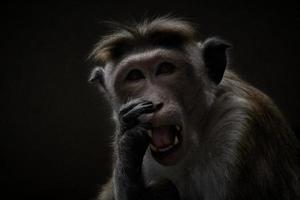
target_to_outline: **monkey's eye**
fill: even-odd
[[[165,74],[170,74],[174,72],[175,71],[175,67],[172,63],[166,62],[162,62],[164,63],[159,64],[157,68],[156,75]]]
[[[141,79],[145,78],[145,77],[141,71],[136,69],[134,69],[130,71],[127,75],[125,79],[127,81],[137,81]]]

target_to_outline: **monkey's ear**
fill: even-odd
[[[99,84],[103,87],[105,87],[104,82],[104,69],[101,67],[97,66],[91,71],[89,79],[89,82],[95,84]]]
[[[226,67],[227,61],[226,49],[227,49],[232,46],[231,45],[223,40],[218,38],[212,37],[214,38],[209,38],[203,42],[200,46],[202,53],[203,60],[208,71],[208,75],[217,85],[221,82]]]

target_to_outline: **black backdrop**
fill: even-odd
[[[183,16],[199,24],[200,37],[204,39],[209,36],[220,36],[233,43],[234,48],[231,52],[232,66],[245,79],[264,91],[274,99],[290,122],[298,137],[300,132],[299,106],[299,85],[298,80],[300,63],[299,54],[300,18],[298,5],[283,4],[268,4],[225,1],[216,2],[186,1],[180,3],[146,2],[133,3],[108,1],[104,3],[100,1],[93,3],[22,4],[10,3],[1,3],[1,33],[2,37],[0,93],[1,111],[1,139],[1,187],[5,192],[0,198],[5,199],[27,198],[36,199],[90,199],[95,197],[98,186],[106,181],[110,173],[110,140],[113,128],[110,118],[110,109],[107,103],[92,85],[87,84],[88,73],[91,68],[91,63],[87,62],[86,58],[93,45],[106,30],[101,21],[111,19],[121,21],[140,18],[146,16],[161,15],[171,12],[179,16]],[[2,198],[5,194],[11,197]]]

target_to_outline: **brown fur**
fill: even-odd
[[[103,37],[103,39],[98,42],[89,57],[98,62],[106,63],[121,56],[124,52],[120,52],[123,48],[128,54],[128,49],[132,49],[132,48],[147,44],[154,44],[158,45],[167,43],[167,41],[170,45],[175,44],[179,44],[183,42],[187,42],[194,41],[196,38],[195,31],[191,23],[178,18],[173,18],[163,17],[161,18],[157,18],[151,21],[147,20],[143,22],[143,23],[125,26],[120,24],[115,24],[114,30],[117,30],[110,34]]]

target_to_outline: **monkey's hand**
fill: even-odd
[[[148,145],[149,145],[150,138],[148,135],[148,131],[151,127],[151,124],[146,122],[141,122],[139,119],[142,115],[147,114],[154,112],[154,107],[152,102],[147,101],[138,99],[130,102],[121,107],[119,114],[120,126],[120,131],[116,138],[118,143],[117,148],[117,152],[120,160],[125,166],[123,167],[130,167],[136,168],[140,167],[144,155]]]
[[[117,200],[121,199],[130,199],[134,200],[140,198],[141,193],[143,193],[144,187],[142,178],[141,173],[141,169],[143,158],[150,141],[150,137],[148,135],[148,131],[152,126],[144,120],[144,123],[139,120],[142,115],[147,114],[154,112],[154,108],[153,103],[148,101],[142,100],[135,100],[126,104],[121,108],[119,113],[120,129],[119,133],[117,135],[117,145],[116,149],[117,157],[116,164],[114,172],[114,178],[115,196]]]

